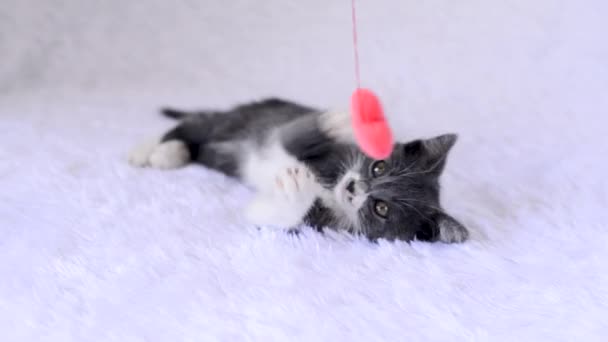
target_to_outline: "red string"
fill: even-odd
[[[357,89],[361,89],[360,79],[359,62],[357,29],[356,24],[357,24],[356,15],[355,0],[351,0],[352,16],[352,23],[353,45],[354,53],[355,73]]]

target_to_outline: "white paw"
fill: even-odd
[[[187,147],[183,142],[176,140],[172,140],[160,144],[156,146],[149,158],[149,166],[162,169],[168,169],[177,168],[186,165],[190,159],[189,151]]]
[[[275,176],[273,191],[278,200],[284,200],[289,202],[308,201],[315,198],[319,192],[319,186],[314,176],[306,166],[300,164],[284,168]]]
[[[280,172],[275,176],[272,188],[259,193],[249,205],[246,211],[246,217],[252,223],[265,226],[269,226],[283,228],[292,228],[302,223],[304,217],[310,209],[321,192],[321,187],[317,182],[315,177],[304,164],[294,164],[293,166],[282,168]]]
[[[139,167],[145,167],[147,166],[162,169],[168,169],[177,168],[185,165],[191,160],[187,146],[182,141],[173,140],[157,144],[148,144],[142,145],[134,149],[130,156],[129,161],[132,165]]]
[[[132,166],[139,167],[144,167],[149,166],[149,158],[158,144],[158,142],[151,141],[152,142],[143,143],[137,146],[130,152],[129,157],[129,162]]]

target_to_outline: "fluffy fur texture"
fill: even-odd
[[[394,1],[358,1],[362,79],[381,96],[397,137],[404,141],[453,131],[461,134],[442,177],[442,205],[470,229],[471,237],[465,244],[377,243],[339,233],[318,234],[305,228],[297,238],[271,229],[257,229],[246,221],[243,210],[253,194],[240,184],[218,173],[191,166],[172,171],[134,169],[125,163],[125,153],[136,142],[174,123],[153,114],[159,103],[224,108],[250,96],[274,94],[321,106],[345,103],[353,89],[349,1],[308,0],[160,1],[2,0],[0,14],[0,333],[5,342],[278,341],[557,341],[605,341],[608,334],[608,207],[607,162],[608,90],[606,1]]]
[[[429,139],[396,144],[392,154],[385,160],[374,160],[364,155],[354,143],[349,112],[332,111],[324,112],[280,99],[269,99],[239,106],[227,111],[186,112],[170,109],[162,111],[166,116],[183,120],[162,137],[157,146],[136,147],[130,158],[132,165],[162,168],[175,168],[183,166],[192,161],[237,178],[254,188],[258,192],[247,210],[247,216],[253,223],[291,228],[303,223],[319,229],[330,228],[363,235],[371,239],[440,241],[450,243],[464,241],[468,235],[467,229],[442,209],[439,202],[439,178],[444,168],[448,153],[456,141],[456,135],[449,134]]]

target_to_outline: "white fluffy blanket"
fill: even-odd
[[[473,239],[464,245],[372,243],[344,235],[320,235],[308,230],[298,239],[276,231],[256,230],[245,222],[241,211],[250,194],[239,184],[197,166],[171,172],[131,169],[125,156],[132,145],[167,128],[169,123],[154,114],[159,105],[220,106],[267,95],[277,95],[321,106],[346,105],[353,86],[349,1],[160,1],[3,0],[0,9],[0,325],[3,341],[598,341],[608,337],[608,220],[607,173],[608,51],[605,1],[359,1],[362,80],[381,95],[396,132],[403,140],[455,131],[461,138],[450,159],[444,178],[443,205],[473,230]]]

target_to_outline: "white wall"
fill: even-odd
[[[222,105],[259,96],[280,95],[325,106],[347,105],[354,84],[349,1],[310,0],[305,2],[276,0],[192,1],[161,1],[3,0],[0,9],[0,93],[21,93],[44,89],[75,89],[82,92],[106,90],[184,92],[200,93],[200,103]],[[383,98],[390,117],[400,133],[408,127],[430,134],[436,131],[482,129],[501,134],[505,124],[499,117],[509,116],[510,129],[515,130],[531,126],[540,129],[553,120],[581,120],[600,117],[600,109],[608,108],[604,94],[608,86],[608,45],[605,38],[608,3],[604,1],[511,0],[507,1],[466,0],[462,1],[433,1],[359,0],[362,73],[364,84],[375,89]]]

